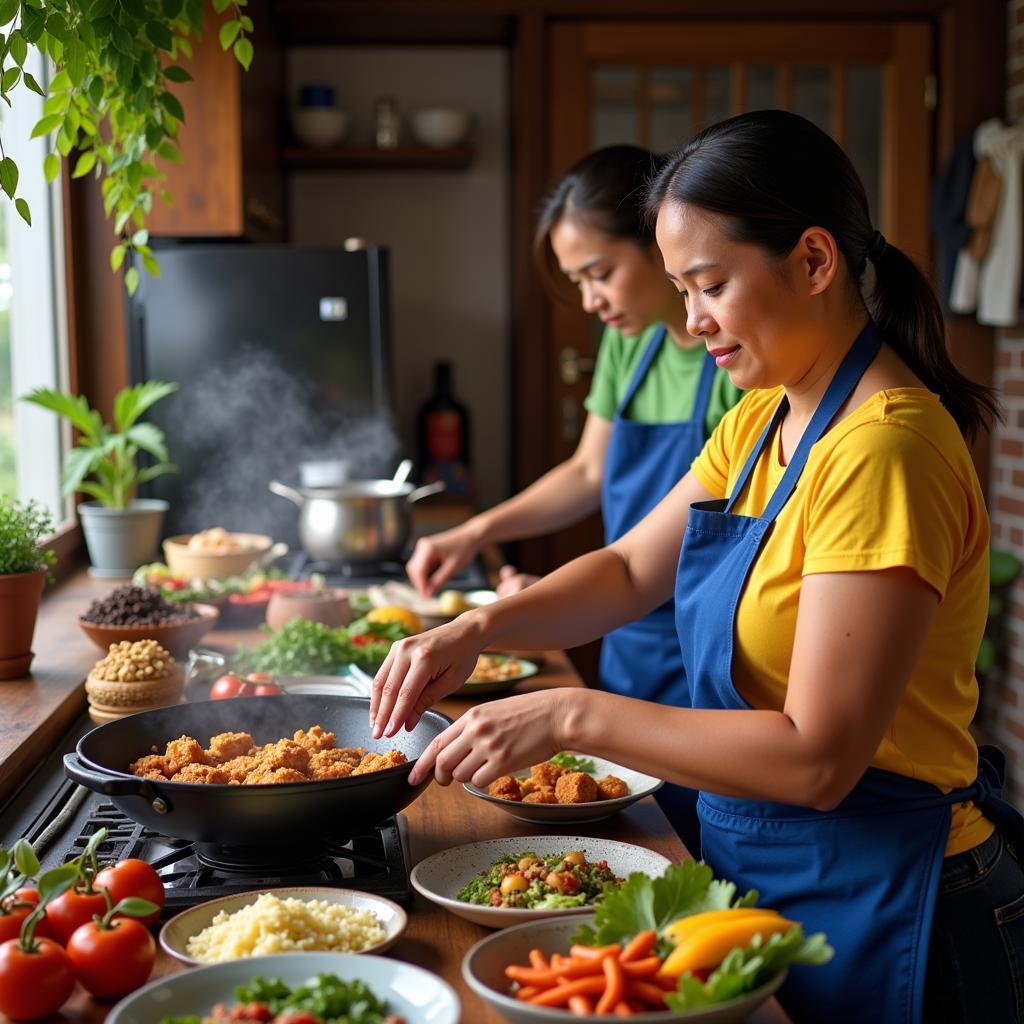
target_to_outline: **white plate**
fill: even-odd
[[[207,901],[180,913],[168,921],[161,929],[159,936],[160,945],[168,954],[189,965],[198,964],[186,953],[187,941],[211,924],[215,916],[222,911],[231,914],[255,902],[260,895],[268,893],[281,899],[294,898],[309,901],[316,899],[372,913],[377,917],[385,933],[384,940],[358,952],[383,952],[396,943],[408,924],[406,912],[397,904],[383,897],[348,889],[292,886],[254,891]],[[243,958],[255,961],[263,957]]]
[[[385,583],[368,587],[366,593],[373,607],[395,606],[407,609],[423,619],[426,626],[448,621],[456,617],[444,611],[438,597],[424,597],[410,584],[399,581],[386,581]],[[466,601],[472,608],[482,607],[498,600],[496,592],[492,590],[476,590],[462,593]]]
[[[372,687],[372,678],[365,677],[361,678],[352,673],[351,666],[345,675],[327,676],[309,676],[287,677],[280,680],[287,694],[346,695],[369,698]],[[364,681],[369,678],[369,683]]]
[[[235,986],[249,983],[254,976],[278,978],[293,988],[320,973],[334,974],[346,981],[362,979],[377,996],[388,1001],[390,1012],[404,1017],[408,1024],[459,1024],[461,1003],[453,989],[439,977],[415,966],[384,957],[323,952],[319,953],[290,953],[205,966],[158,979],[131,994],[115,1006],[107,1018],[107,1024],[155,1024],[165,1016],[192,1014],[202,1016],[210,1012],[215,1003],[235,1003]]]
[[[484,652],[481,656],[495,657],[505,660],[513,659],[520,664],[520,672],[516,675],[507,679],[475,681],[470,677],[454,695],[464,697],[469,697],[499,693],[509,689],[519,681],[536,675],[539,669],[535,663],[516,656],[494,652]]]
[[[587,754],[579,754],[595,762],[595,770],[592,774],[596,779],[609,775],[621,778],[631,790],[627,796],[614,799],[572,804],[546,804],[511,801],[492,796],[470,783],[464,783],[464,788],[473,796],[489,802],[518,820],[551,825],[598,821],[610,817],[645,796],[652,794],[664,784],[662,780]],[[520,779],[529,777],[529,771],[513,773]]]
[[[472,990],[504,1018],[516,1024],[577,1024],[611,1024],[613,1018],[607,1015],[570,1016],[564,1009],[531,1005],[510,996],[503,968],[510,964],[527,964],[530,949],[539,949],[546,954],[568,952],[571,936],[579,926],[593,921],[578,917],[571,919],[550,919],[500,931],[480,941],[467,952],[462,965],[463,978]],[[723,1003],[682,1011],[663,1010],[638,1013],[629,1019],[636,1024],[739,1024],[746,1021],[757,1007],[768,999],[785,979],[787,971],[783,970],[755,991]]]
[[[575,836],[527,836],[487,840],[442,851],[418,863],[409,877],[413,887],[424,896],[456,915],[486,927],[501,928],[543,918],[593,912],[593,904],[576,908],[546,909],[507,908],[484,906],[457,900],[457,893],[477,875],[488,871],[501,856],[532,852],[541,858],[582,849],[588,862],[607,860],[609,868],[622,879],[635,871],[659,877],[671,862],[662,855],[639,846],[615,841]]]

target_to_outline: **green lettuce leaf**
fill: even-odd
[[[606,892],[603,902],[595,908],[594,926],[584,925],[572,936],[572,942],[585,945],[605,945],[627,941],[641,932],[653,929],[660,934],[666,926],[682,917],[702,912],[756,904],[758,893],[752,889],[738,899],[734,883],[714,879],[712,869],[702,862],[686,861],[669,867],[657,879],[641,873],[631,874],[619,889]]]
[[[679,979],[677,992],[665,994],[666,1005],[673,1010],[686,1010],[708,1006],[736,998],[765,984],[785,968],[793,964],[821,965],[832,959],[834,951],[821,932],[805,937],[799,923],[785,934],[775,934],[762,943],[760,935],[756,935],[746,948],[732,950],[704,982],[689,973]]]

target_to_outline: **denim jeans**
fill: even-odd
[[[1020,853],[997,832],[973,850],[947,858],[942,871],[929,953],[923,1024],[1024,1024],[1024,873],[1020,861]]]

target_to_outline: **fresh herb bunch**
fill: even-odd
[[[22,503],[8,497],[0,497],[0,575],[11,575],[47,569],[55,563],[56,557],[53,551],[42,546],[43,540],[53,533],[53,520],[50,512],[32,500]]]
[[[67,419],[79,432],[78,444],[67,453],[62,470],[62,489],[65,494],[80,492],[89,495],[109,508],[122,509],[130,502],[135,486],[177,469],[168,459],[164,433],[156,425],[138,420],[152,405],[179,389],[176,383],[149,381],[122,389],[114,398],[114,428],[104,424],[99,412],[91,408],[83,395],[68,395],[52,389],[39,388],[21,398]],[[138,458],[140,451],[146,452],[155,460],[153,465],[139,469]]]
[[[373,993],[366,983],[359,979],[345,981],[334,975],[321,973],[294,989],[278,979],[265,979],[259,976],[254,977],[249,985],[238,986],[235,990],[236,999],[243,1005],[262,1004],[274,1015],[290,1011],[312,1013],[330,1024],[385,1024],[388,1012],[388,1004]],[[202,1024],[203,1018],[197,1015],[163,1017],[160,1024]]]
[[[596,769],[595,763],[592,759],[586,758],[580,758],[566,752],[559,752],[549,759],[549,762],[565,769],[570,772],[580,772],[591,774],[595,773]]]
[[[271,633],[267,640],[253,649],[240,645],[233,660],[235,672],[264,672],[277,676],[334,674],[343,666],[354,664],[364,671],[374,674],[386,656],[393,642],[410,634],[399,622],[372,623],[360,618],[347,627],[332,628],[319,623],[297,618],[287,622],[278,633]]]

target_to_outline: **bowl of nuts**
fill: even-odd
[[[152,639],[111,643],[105,657],[95,664],[86,679],[85,687],[90,707],[90,715],[96,721],[107,721],[124,715],[177,703],[181,697],[184,681],[182,669],[168,650]]]
[[[79,619],[79,624],[88,637],[101,649],[108,650],[111,645],[125,641],[154,640],[175,656],[183,657],[217,624],[219,609],[205,604],[176,604],[168,601],[154,588],[129,586],[117,588],[104,598],[92,602],[89,608]]]

